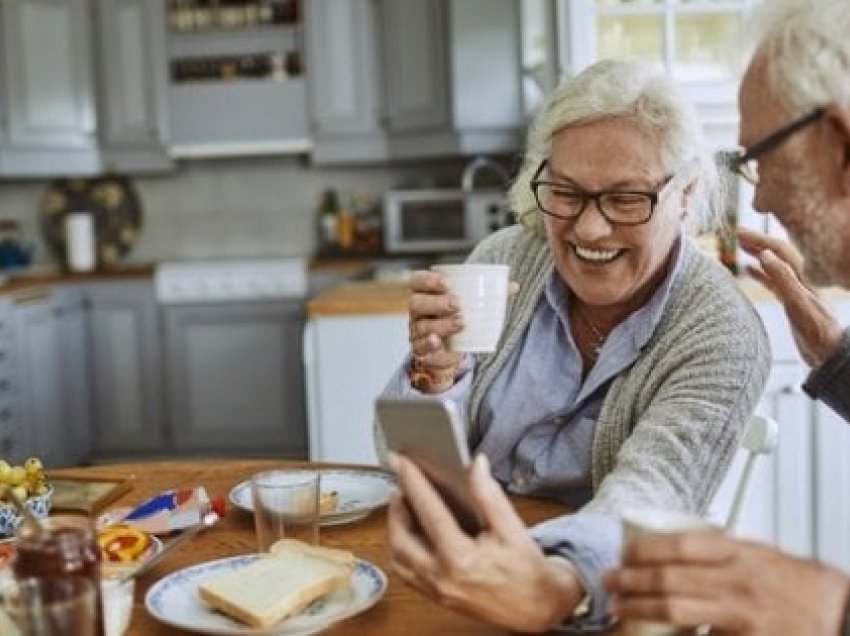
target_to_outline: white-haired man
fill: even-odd
[[[740,233],[743,248],[758,258],[752,273],[774,291],[783,303],[803,358],[813,369],[803,388],[813,397],[822,400],[850,422],[850,330],[844,330],[810,285],[837,284],[850,289],[850,37],[850,4],[845,0],[765,0],[752,16],[757,45],[738,93],[741,116],[740,140],[745,149],[734,168],[756,186],[754,207],[761,212],[774,214],[787,230],[804,257],[783,242],[748,230]],[[772,547],[734,539],[719,533],[696,533],[674,537],[649,538],[629,544],[621,568],[607,574],[606,586],[616,596],[614,612],[622,618],[663,620],[681,626],[712,625],[718,634],[850,636],[850,577],[830,567],[786,555]]]

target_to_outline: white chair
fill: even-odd
[[[771,453],[777,445],[779,436],[778,424],[773,418],[754,414],[748,421],[742,436],[740,444],[741,449],[746,450],[748,454],[725,524],[727,530],[733,530],[738,521],[745,497],[747,487],[757,456],[762,454],[766,455]]]

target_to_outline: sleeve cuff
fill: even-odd
[[[822,365],[811,372],[802,387],[806,394],[813,399],[819,399],[834,409],[846,419],[850,418],[850,399],[847,394],[846,382],[850,380],[850,327],[843,332],[841,341],[837,349]]]

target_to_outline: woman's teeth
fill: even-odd
[[[574,248],[575,252],[581,259],[601,263],[607,262],[613,260],[621,251],[616,249],[606,250],[593,250],[575,245]]]

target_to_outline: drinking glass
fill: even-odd
[[[283,537],[300,540],[317,546],[319,534],[319,492],[320,476],[318,471],[277,469],[259,473],[251,476],[251,487],[255,525],[259,550],[263,552],[268,551],[272,544]]]

